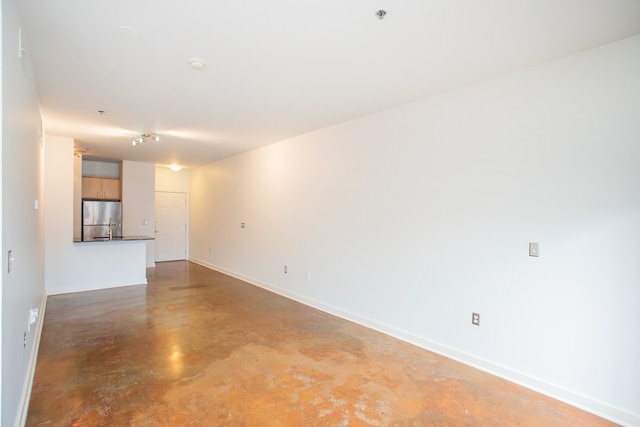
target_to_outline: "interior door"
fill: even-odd
[[[155,261],[157,262],[177,260],[186,260],[186,193],[162,192],[155,192]]]

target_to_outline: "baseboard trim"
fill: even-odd
[[[101,283],[97,284],[93,284],[87,287],[79,286],[69,286],[53,289],[47,289],[47,295],[57,295],[71,293],[90,291],[122,287],[129,286],[144,285],[148,284],[146,277],[144,279],[125,281],[118,281]]]
[[[47,295],[43,293],[42,300],[39,309],[39,315],[33,332],[34,344],[31,351],[27,368],[28,369],[20,402],[20,417],[16,421],[16,427],[24,427],[26,423],[35,372],[44,320],[46,307]]]
[[[622,409],[583,395],[509,368],[416,335],[335,307],[320,302],[238,273],[196,258],[189,258],[190,261],[202,266],[222,273],[311,307],[361,325],[465,364],[522,386],[624,426],[640,426],[640,415],[631,413]]]

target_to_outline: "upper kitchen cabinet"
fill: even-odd
[[[115,162],[82,159],[82,188],[81,193],[83,199],[112,200],[121,200],[122,191],[121,190],[121,162]]]
[[[121,181],[119,179],[88,177],[82,177],[82,199],[94,199],[117,200],[121,200]]]

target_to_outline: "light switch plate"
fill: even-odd
[[[7,265],[8,271],[6,272],[10,273],[12,271],[14,258],[12,254],[12,250],[9,250],[8,253]]]
[[[529,243],[529,256],[534,257],[539,257],[539,243]]]
[[[24,47],[22,34],[22,30],[23,29],[19,28],[18,39],[18,57],[21,61],[22,60],[24,55],[25,49]]]

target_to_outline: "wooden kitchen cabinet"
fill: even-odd
[[[98,198],[102,193],[102,179],[100,178],[82,177],[82,198]]]
[[[103,195],[105,199],[116,200],[121,200],[121,196],[120,179],[103,179],[102,182]]]
[[[86,199],[117,200],[121,199],[120,179],[88,177],[82,177],[82,198]]]

